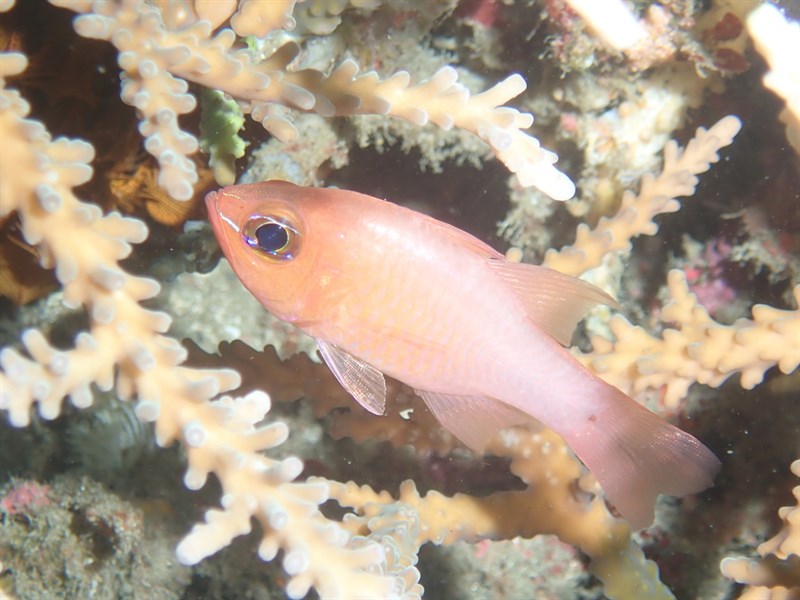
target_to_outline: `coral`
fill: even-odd
[[[634,7],[622,0],[552,0],[546,3],[548,11],[557,28],[557,40],[554,49],[563,67],[568,70],[583,68],[590,65],[610,61],[619,62],[632,71],[643,71],[674,60],[676,54],[683,54],[705,68],[709,62],[702,47],[693,38],[689,33],[695,25],[695,15],[690,3],[682,0],[647,5],[642,3]],[[583,31],[587,28],[592,35],[588,37]]]
[[[714,321],[705,309],[689,291],[684,274],[678,270],[670,271],[668,282],[670,300],[661,313],[662,320],[677,326],[665,330],[660,339],[629,323],[624,317],[616,315],[609,324],[614,341],[598,336],[592,338],[593,351],[581,357],[586,364],[612,384],[630,393],[639,393],[648,389],[664,389],[663,404],[672,410],[687,396],[689,386],[696,382],[717,387],[733,374],[741,373],[740,384],[746,389],[751,389],[763,381],[766,371],[776,365],[785,374],[792,373],[800,364],[800,310],[779,310],[769,306],[757,305],[753,307],[753,319],[739,319],[729,327]],[[800,307],[800,285],[794,288],[795,303]]]
[[[644,28],[622,0],[602,0],[591,2],[584,0],[567,0],[567,4],[585,20],[599,35],[606,43],[618,50],[627,50],[636,45],[642,43],[647,34]]]
[[[792,598],[800,594],[800,484],[794,488],[793,493],[798,506],[786,506],[779,510],[779,515],[784,524],[783,530],[774,537],[758,546],[759,559],[728,557],[721,562],[720,567],[723,573],[738,583],[747,584],[745,592],[740,596],[740,600]],[[800,459],[790,466],[794,476],[800,477]]]
[[[244,123],[244,117],[234,101],[227,98],[220,92],[205,89],[201,101],[201,132],[200,149],[209,154],[209,163],[214,173],[216,182],[220,185],[229,185],[234,183],[236,179],[235,159],[244,157],[246,143],[238,134]]]
[[[151,570],[147,565],[154,562],[171,563],[175,543],[147,535],[143,510],[120,498],[108,495],[100,484],[87,479],[59,477],[48,487],[24,480],[13,480],[0,490],[0,598],[7,599],[2,586],[4,568],[21,574],[15,581],[15,590],[19,598],[41,597],[39,592],[45,585],[51,597],[90,597],[99,589],[118,589],[120,595],[131,597],[147,596],[168,599],[177,598],[185,577],[170,569]],[[65,576],[65,573],[78,573],[86,563],[94,565],[91,576],[83,578]],[[37,570],[28,573],[26,565],[37,564]],[[20,496],[29,496],[23,503]]]
[[[575,244],[558,250],[550,249],[545,256],[544,265],[567,274],[578,275],[599,265],[603,257],[614,251],[630,249],[630,239],[642,234],[655,235],[659,229],[653,219],[657,215],[676,211],[681,208],[676,196],[690,196],[694,194],[698,181],[696,175],[707,171],[711,164],[719,159],[717,152],[720,148],[729,145],[742,125],[737,118],[730,116],[721,120],[707,131],[701,127],[684,151],[672,140],[664,149],[664,163],[661,173],[656,177],[648,175],[644,177],[638,194],[628,191],[624,192],[620,208],[612,218],[602,218],[593,230],[583,223],[578,227]]]
[[[522,19],[542,9],[527,3],[484,2],[428,8],[414,2],[253,0],[206,2],[51,0],[68,11],[80,35],[108,42],[121,70],[122,95],[152,157],[127,156],[112,177],[132,203],[108,204],[84,188],[107,156],[76,134],[62,134],[31,108],[36,87],[25,83],[26,47],[0,54],[0,214],[4,227],[18,227],[22,250],[53,271],[61,289],[48,299],[72,310],[55,318],[42,303],[2,318],[0,409],[13,428],[0,423],[0,469],[43,463],[43,439],[69,429],[77,411],[100,401],[131,403],[124,414],[152,424],[158,446],[178,445],[186,470],[182,480],[203,507],[216,505],[202,515],[169,506],[158,494],[181,475],[145,473],[126,503],[104,503],[109,493],[74,479],[63,485],[39,470],[40,483],[15,480],[0,493],[0,523],[18,540],[27,518],[42,543],[81,523],[75,544],[49,545],[47,579],[80,596],[92,581],[113,580],[120,593],[154,581],[165,594],[192,595],[190,577],[242,580],[243,555],[253,554],[284,569],[267,584],[297,599],[313,589],[323,598],[415,598],[423,594],[425,544],[454,546],[552,534],[581,551],[589,574],[573,597],[654,598],[691,595],[674,573],[693,568],[653,551],[678,537],[694,549],[702,539],[722,554],[732,553],[720,522],[747,521],[721,500],[735,481],[747,488],[748,475],[724,469],[719,490],[680,501],[662,500],[654,529],[635,536],[607,505],[597,484],[554,433],[532,426],[507,429],[491,440],[488,457],[471,457],[436,421],[410,389],[390,380],[386,417],[376,418],[357,407],[326,369],[304,353],[282,358],[272,347],[258,353],[240,341],[220,345],[218,356],[180,342],[163,298],[195,285],[195,333],[204,340],[256,338],[245,320],[225,322],[224,310],[244,310],[234,294],[224,308],[182,264],[168,262],[186,239],[92,204],[132,211],[145,200],[151,222],[183,223],[204,178],[194,112],[199,87],[230,99],[273,137],[256,151],[253,142],[265,133],[233,122],[226,143],[239,131],[253,165],[243,179],[286,177],[317,185],[348,160],[348,149],[357,143],[424,149],[420,161],[442,172],[442,189],[425,191],[416,179],[405,183],[420,204],[444,203],[454,159],[488,180],[505,167],[517,175],[509,189],[520,209],[507,225],[527,251],[536,232],[519,214],[553,226],[537,249],[569,242],[575,219],[588,215],[570,246],[546,253],[545,264],[567,273],[589,275],[613,287],[630,318],[592,319],[580,358],[597,373],[644,401],[652,391],[663,395],[660,407],[700,437],[710,434],[723,461],[740,450],[735,435],[749,425],[719,425],[713,420],[732,412],[731,388],[750,404],[797,391],[797,379],[780,379],[774,372],[795,373],[800,357],[800,312],[779,299],[800,292],[791,263],[798,245],[781,244],[781,260],[760,262],[769,273],[740,282],[710,263],[707,270],[753,312],[729,324],[713,320],[676,270],[667,275],[668,305],[662,306],[657,293],[665,278],[660,245],[674,250],[685,237],[706,246],[726,233],[709,214],[732,214],[769,196],[769,212],[786,211],[781,227],[767,222],[761,239],[797,238],[799,228],[790,209],[797,167],[769,162],[779,150],[765,131],[773,115],[741,108],[739,80],[731,79],[726,95],[703,97],[712,85],[693,74],[699,58],[684,54],[708,41],[689,38],[696,15],[678,1],[643,7],[634,22],[659,35],[635,53],[636,39],[625,42],[613,65],[548,83],[552,58],[579,18],[562,2],[548,1],[542,23],[561,28],[561,38],[549,39]],[[758,548],[763,557],[749,573],[736,558],[723,563],[724,574],[756,584],[756,576],[795,576],[796,509],[783,510],[786,531]],[[173,525],[168,544],[181,562],[150,579],[136,548],[152,515]],[[36,557],[14,545],[0,548],[0,594],[34,595]],[[47,449],[86,445],[83,461],[147,437],[146,427],[121,437],[118,423],[102,436],[83,424]],[[580,186],[583,209],[552,203],[529,184],[561,199],[572,194],[572,183],[553,166],[556,157],[526,132],[535,106],[541,138],[558,151]],[[493,36],[494,55],[473,62],[512,74],[497,84],[497,71],[479,74],[465,67],[478,43],[459,43],[466,20]],[[98,558],[85,539],[99,540],[108,552],[98,573],[59,579]],[[716,388],[736,374],[748,394],[731,385],[698,409],[699,383]],[[738,173],[720,160],[713,173],[731,187],[709,193],[714,178],[698,179],[724,151]],[[386,180],[395,167],[371,155],[361,167]],[[711,26],[716,43],[730,35],[716,2]],[[19,432],[29,432],[37,441],[7,453]],[[283,334],[281,351],[308,347],[305,342]],[[772,442],[782,460],[797,447],[778,438]],[[749,203],[716,210],[717,195]],[[777,419],[792,424],[793,414],[765,414],[777,432]],[[539,77],[517,108],[505,105]],[[148,253],[168,248],[163,264],[149,263]],[[777,187],[749,189],[741,181],[769,181]],[[132,144],[122,123],[108,133]],[[762,507],[775,495],[749,490]],[[437,207],[455,217],[466,203]],[[667,138],[683,140],[665,144],[660,173],[655,161]],[[755,547],[761,531],[740,538]],[[475,470],[456,472],[458,461],[468,462]],[[496,171],[486,159],[493,154],[503,164]],[[488,237],[495,223],[479,224]],[[227,569],[216,567],[235,551]],[[757,237],[744,231],[742,245]]]
[[[409,73],[401,71],[382,81],[373,71],[359,75],[360,68],[353,60],[346,60],[328,75],[312,69],[292,70],[290,66],[300,50],[295,43],[285,44],[259,63],[248,50],[235,48],[236,35],[264,35],[291,22],[288,16],[293,3],[243,2],[231,19],[231,27],[212,35],[209,21],[182,22],[172,30],[158,8],[130,0],[120,4],[53,0],[54,4],[83,14],[75,22],[76,30],[85,37],[108,40],[117,47],[123,75],[122,100],[137,108],[141,116],[140,131],[146,138],[145,148],[160,161],[159,181],[175,199],[189,199],[198,175],[188,156],[197,149],[197,139],[179,127],[178,117],[194,110],[197,101],[188,91],[187,81],[226,92],[274,136],[287,142],[297,136],[288,109],[312,111],[324,116],[376,113],[400,117],[420,126],[431,122],[446,130],[455,127],[472,132],[488,144],[503,163],[520,178],[523,185],[534,185],[558,200],[571,197],[575,188],[569,179],[552,166],[557,156],[541,147],[536,139],[522,132],[533,124],[532,116],[502,105],[525,90],[525,79],[515,74],[487,91],[472,96],[459,82],[456,70],[445,66],[424,83],[412,84]]]
[[[35,248],[22,240],[15,223],[7,217],[0,227],[2,238],[0,238],[0,295],[19,305],[24,304],[43,296],[55,289],[57,284],[51,272],[37,267],[37,254]]]
[[[779,117],[787,124],[787,138],[795,150],[800,154],[800,78],[800,67],[792,58],[800,52],[800,23],[787,21],[775,7],[769,4],[764,4],[750,14],[747,20],[747,26],[759,52],[767,59],[771,69],[764,79],[764,85],[773,91],[786,101],[786,107]]]
[[[78,137],[92,143],[96,152],[91,179],[82,186],[81,193],[103,208],[140,216],[148,215],[160,223],[180,226],[189,218],[197,215],[198,202],[212,182],[208,168],[198,163],[199,181],[192,200],[176,202],[156,182],[159,166],[141,147],[141,138],[136,130],[136,116],[120,99],[117,92],[115,55],[113,48],[101,41],[84,39],[75,33],[72,26],[72,14],[39,0],[20,4],[14,11],[0,15],[0,48],[25,52],[29,64],[24,71],[13,76],[13,84],[31,105],[31,114],[44,122],[54,136]],[[35,249],[25,243],[18,231],[17,219],[12,215],[3,221],[0,243],[0,294],[19,304],[24,304],[43,296],[53,289],[53,275],[39,266]]]
[[[184,482],[193,489],[202,487],[208,474],[214,471],[226,487],[225,511],[210,511],[207,525],[197,527],[177,551],[183,562],[194,563],[228,543],[234,537],[249,530],[250,516],[259,515],[266,535],[259,554],[270,561],[281,547],[286,551],[283,563],[292,576],[289,592],[301,598],[313,583],[325,596],[370,597],[387,595],[393,579],[363,572],[365,568],[381,562],[382,556],[375,543],[346,548],[350,536],[322,517],[317,508],[328,496],[321,486],[291,483],[300,473],[303,463],[295,457],[273,462],[257,453],[281,443],[289,433],[281,421],[254,429],[269,409],[269,397],[255,393],[241,399],[223,398],[210,405],[206,401],[239,383],[239,375],[228,370],[206,371],[178,368],[186,353],[176,341],[160,334],[169,328],[169,316],[144,308],[139,302],[157,295],[160,286],[152,279],[130,276],[117,263],[131,252],[131,242],[141,242],[148,233],[143,222],[113,213],[103,216],[98,208],[75,197],[73,188],[91,177],[92,146],[79,140],[52,139],[40,123],[27,119],[28,105],[16,92],[2,89],[0,125],[4,145],[0,165],[3,173],[20,173],[20,177],[2,179],[0,198],[3,211],[18,210],[25,239],[40,246],[45,264],[53,266],[64,289],[64,302],[73,306],[85,305],[91,317],[92,329],[77,336],[75,349],[62,351],[52,347],[38,330],[29,330],[22,335],[29,359],[7,347],[0,352],[0,408],[6,410],[12,423],[21,427],[29,422],[31,405],[36,403],[43,418],[55,418],[65,397],[79,408],[92,404],[91,383],[105,390],[115,386],[121,399],[137,398],[137,416],[156,423],[156,438],[163,447],[180,438],[188,451],[189,468]],[[25,68],[25,58],[18,54],[1,54],[0,80]],[[257,502],[248,485],[260,480],[264,496]]]

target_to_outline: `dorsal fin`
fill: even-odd
[[[587,282],[545,267],[521,263],[514,263],[503,260],[489,260],[491,267],[509,286],[522,302],[531,321],[548,333],[562,345],[568,346],[575,328],[588,310],[598,304],[605,304],[619,309],[618,303],[601,289]]]

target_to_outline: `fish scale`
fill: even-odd
[[[342,346],[357,347],[359,356],[391,376],[402,379],[414,387],[439,391],[459,387],[464,394],[480,392],[479,382],[487,381],[491,364],[498,362],[481,359],[492,352],[484,350],[498,330],[512,331],[513,327],[504,323],[511,320],[516,308],[510,295],[497,287],[488,295],[482,288],[486,273],[476,258],[460,256],[444,245],[430,253],[415,253],[409,249],[421,247],[423,240],[431,240],[430,232],[421,227],[413,228],[402,238],[397,256],[408,256],[411,261],[401,262],[394,258],[386,258],[387,252],[374,252],[351,267],[364,273],[367,280],[380,281],[380,285],[370,285],[368,294],[348,293],[347,298],[358,298],[360,313],[336,338]],[[502,307],[503,324],[494,315],[491,330],[475,317],[492,309],[496,314],[498,301],[509,306]],[[524,318],[520,307],[515,323],[517,330]],[[493,382],[505,377],[503,373],[495,372],[490,376]],[[398,337],[387,336],[387,331],[402,331],[405,335]],[[431,253],[444,260],[427,260]],[[323,331],[319,333],[324,337],[332,338]],[[410,303],[409,297],[421,299]]]

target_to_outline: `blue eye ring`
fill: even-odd
[[[301,235],[297,228],[293,226],[284,218],[259,215],[249,219],[243,229],[243,237],[246,244],[261,254],[271,258],[288,261],[294,259],[299,250]]]

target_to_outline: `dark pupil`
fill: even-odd
[[[255,236],[259,247],[264,251],[272,253],[278,252],[284,248],[287,244],[289,239],[288,234],[285,227],[276,223],[267,223],[258,227],[255,232]]]

